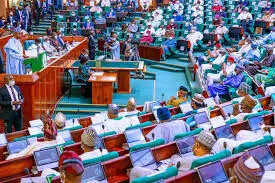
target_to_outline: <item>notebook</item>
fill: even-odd
[[[275,161],[272,153],[268,145],[265,145],[258,147],[248,150],[249,154],[259,161],[264,167],[266,171],[271,171],[275,170]]]
[[[138,128],[134,129],[126,130],[124,133],[129,147],[131,147],[138,144],[142,144],[146,142],[145,139],[145,138],[140,128]]]
[[[176,141],[176,144],[180,153],[180,154],[182,157],[187,156],[189,156],[193,154],[192,149],[195,141],[194,136],[187,136],[189,137],[185,137]]]
[[[149,105],[149,112],[153,111],[153,110],[158,108],[161,107],[160,101],[156,101],[154,102],[150,102]]]
[[[104,170],[102,165],[100,164],[102,163],[97,163],[95,164],[91,164],[87,165],[84,167],[84,171],[82,175],[82,181],[80,182],[85,183],[87,183],[93,180],[99,181],[101,183],[105,182],[107,183],[107,182]]]
[[[213,98],[214,97],[212,97],[204,99],[204,103],[205,103],[207,107],[214,106],[216,106],[217,105]]]
[[[7,144],[7,142],[6,135],[3,133],[1,133],[0,136],[0,146],[2,146],[6,144]]]
[[[230,182],[226,174],[223,166],[221,162],[219,160],[218,162],[214,162],[200,167],[197,169],[200,179],[202,183],[230,183]]]
[[[223,117],[220,115],[221,116],[217,116],[213,118],[210,118],[210,122],[213,127],[214,128],[221,127],[219,126],[224,126],[226,124]]]
[[[53,147],[45,149],[44,149],[37,151],[34,152],[34,157],[37,168],[38,171],[42,171],[47,168],[56,168],[58,166],[58,162],[60,153],[57,147]]]

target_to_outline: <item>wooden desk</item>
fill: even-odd
[[[117,73],[111,73],[103,72],[105,73],[101,76],[90,76],[89,80],[87,81],[92,83],[92,104],[110,104],[112,103],[113,89],[113,83],[116,82],[117,77]]]

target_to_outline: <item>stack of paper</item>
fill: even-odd
[[[33,120],[29,121],[30,126],[33,127],[39,126],[43,126],[43,123],[41,119],[35,119],[37,120]]]
[[[224,118],[220,115],[221,116],[213,117],[215,118],[210,118],[210,121],[213,127],[214,128],[221,127],[219,126],[224,126],[225,124]]]

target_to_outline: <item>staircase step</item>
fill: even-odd
[[[182,72],[185,70],[183,69],[176,69],[172,67],[161,65],[151,65],[150,67],[152,68],[164,70],[175,72]]]
[[[189,58],[187,57],[181,57],[183,58],[178,58],[179,61],[188,62],[189,62]]]

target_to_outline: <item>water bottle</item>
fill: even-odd
[[[217,94],[215,98],[215,101],[218,106],[220,103],[220,98],[218,94]]]

